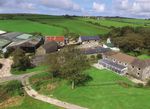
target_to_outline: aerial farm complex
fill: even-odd
[[[98,64],[108,69],[110,69],[121,75],[129,75],[141,80],[146,80],[150,78],[150,60],[141,60],[135,57],[122,53],[119,48],[115,47],[114,46],[111,42],[110,38],[108,38],[106,43],[104,44],[100,44],[101,40],[101,38],[97,36],[80,36],[78,40],[75,44],[77,44],[82,53],[86,55],[96,54],[100,54],[102,55],[102,59],[98,61]],[[43,56],[50,53],[56,52],[67,45],[69,45],[69,40],[63,36],[44,36],[46,37],[40,36],[34,36],[30,34],[15,32],[6,32],[1,30],[0,33],[0,48],[3,53],[7,52],[7,50],[13,50],[19,47],[28,53],[34,53],[36,54],[32,62],[36,64],[39,63],[44,59]]]

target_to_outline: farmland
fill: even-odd
[[[57,35],[64,34],[64,29],[49,25],[41,24],[37,22],[33,22],[28,20],[0,20],[0,29],[2,30],[9,31],[24,32],[30,33],[35,32],[40,32],[44,34],[45,35]]]
[[[39,15],[32,15],[28,14],[30,15],[12,15],[8,17],[8,15],[0,15],[0,30],[10,31],[25,32],[30,33],[39,32],[43,34],[44,35],[56,35],[54,36],[64,35],[70,33],[75,33],[81,35],[89,35],[87,36],[102,35],[106,34],[112,29],[109,27],[119,27],[130,26],[134,27],[143,26],[149,27],[150,22],[149,20],[139,19],[134,19],[116,18],[110,18],[98,19],[100,20],[90,18],[74,17],[68,17],[70,18],[63,16],[57,16]]]
[[[40,80],[33,84],[33,87],[39,91],[39,92],[48,96],[52,96],[61,100],[69,102],[92,109],[97,109],[98,106],[102,109],[143,109],[143,105],[145,109],[149,109],[150,106],[149,101],[150,97],[146,95],[150,95],[150,90],[146,88],[139,88],[135,87],[133,83],[128,80],[127,78],[123,77],[120,76],[111,71],[105,70],[100,70],[93,68],[92,68],[87,71],[91,76],[94,79],[86,85],[81,87],[77,87],[76,89],[72,90],[70,86],[65,82],[67,81],[52,81],[48,79],[41,82],[42,78],[46,78],[48,74],[44,74],[35,76],[31,78],[31,82],[38,79]],[[46,88],[49,86],[51,83],[51,88]],[[40,86],[37,85],[39,84]]]
[[[84,18],[86,19],[82,19],[82,20],[93,23],[94,24],[98,24],[102,26],[109,27],[120,27],[129,26],[136,27],[140,26],[144,27],[147,23],[147,27],[148,27],[150,27],[150,26],[149,26],[150,22],[149,20],[139,19],[130,19],[116,18],[108,18],[104,19],[106,18],[102,19],[96,19]]]

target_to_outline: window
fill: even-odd
[[[137,76],[140,76],[140,73],[137,73]]]
[[[127,65],[127,63],[123,64],[126,65]]]
[[[131,67],[134,68],[134,66]]]
[[[138,70],[141,70],[141,68],[138,68]]]

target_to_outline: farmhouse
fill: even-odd
[[[150,78],[150,60],[144,60],[136,59],[131,63],[132,64],[128,66],[128,74],[133,76],[137,78],[142,80],[146,80]]]
[[[82,44],[91,43],[95,42],[93,43],[99,43],[100,39],[100,37],[96,36],[81,36],[80,38],[79,36],[78,42]]]
[[[150,78],[150,60],[142,60],[135,58],[135,57],[124,54],[125,53],[110,51],[112,52],[107,52],[102,54],[103,58],[102,60],[99,60],[99,64],[103,65],[103,66],[116,72],[120,74],[127,74],[135,77],[142,80],[146,80],[146,79]]]
[[[107,52],[103,54],[103,59],[98,62],[103,65],[105,67],[119,73],[120,74],[126,74],[127,72],[127,66],[129,65],[134,61],[135,57],[130,56],[120,52],[116,52],[110,51],[112,52]]]
[[[64,36],[46,36],[45,41],[45,42],[49,42],[53,41],[57,42],[60,46],[64,46],[66,44],[66,40]]]

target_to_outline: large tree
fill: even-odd
[[[29,56],[26,56],[24,51],[22,49],[18,48],[17,47],[13,53],[13,63],[12,67],[19,70],[26,70],[26,69],[31,67],[31,64]]]
[[[64,49],[58,53],[54,54],[52,54],[48,57],[50,57],[49,60],[50,69],[52,69],[49,71],[53,71],[53,75],[63,78],[69,81],[72,85],[72,89],[76,88],[75,87],[75,85],[84,84],[88,79],[89,81],[89,77],[85,72],[85,70],[89,68],[90,67],[87,57],[81,54],[79,50],[73,47],[68,47]]]

